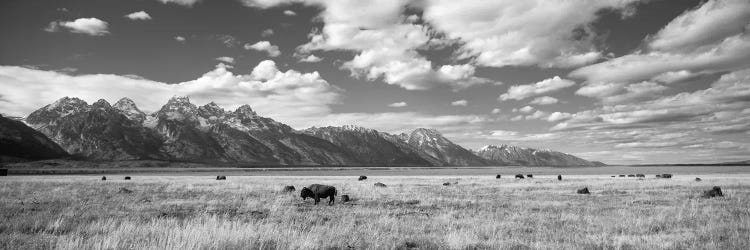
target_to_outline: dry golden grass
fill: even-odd
[[[362,183],[351,176],[321,177],[271,177],[229,176],[227,181],[213,181],[214,176],[134,176],[132,181],[124,181],[121,176],[108,176],[109,181],[100,181],[98,176],[14,176],[0,178],[0,249],[348,249],[418,248],[423,249],[750,249],[750,175],[702,175],[703,182],[693,182],[694,176],[678,176],[673,180],[655,179],[614,178],[598,176],[565,176],[563,182],[547,176],[523,180],[505,178],[497,180],[492,176],[430,176],[386,177],[372,176]],[[312,200],[302,201],[298,192],[291,194],[279,192],[285,184],[299,188],[313,183],[335,185],[340,192],[335,205],[312,205]],[[715,185],[720,185],[727,197],[711,199],[699,198],[700,193]],[[576,195],[575,190],[586,186],[591,190],[592,195]],[[355,201],[342,203],[339,199],[342,194],[349,194]],[[388,188],[373,187],[374,182],[384,182]],[[129,189],[133,193],[118,193],[121,187]],[[459,182],[449,186],[441,186],[445,182]]]

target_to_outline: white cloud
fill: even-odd
[[[499,108],[495,108],[490,112],[493,114],[497,114],[501,113],[502,110]]]
[[[152,18],[147,12],[143,11],[137,11],[139,12],[134,12],[127,15],[125,17],[131,20],[151,20]]]
[[[182,43],[186,41],[186,38],[185,38],[181,36],[175,36],[174,38],[177,42],[181,42]]]
[[[521,108],[516,110],[517,109],[512,110],[515,112],[517,111],[519,112],[526,113],[530,113],[534,111],[536,109],[533,107],[529,106],[525,106]]]
[[[475,57],[478,64],[482,66],[499,67],[515,65],[538,65],[544,67],[572,67],[588,64],[600,58],[601,54],[593,44],[597,34],[589,25],[599,17],[598,12],[604,9],[623,9],[635,1],[552,1],[536,0],[524,1],[506,0],[488,1],[478,0],[468,1],[434,0],[425,2],[423,19],[434,25],[436,29],[446,33],[449,38],[461,39],[464,43],[461,57]]]
[[[96,18],[80,18],[73,21],[55,21],[50,23],[45,29],[45,31],[52,32],[58,32],[62,27],[73,33],[87,34],[93,36],[103,36],[109,34],[108,27],[109,24],[106,22]]]
[[[268,41],[260,41],[256,43],[251,45],[250,43],[244,45],[245,50],[250,50],[263,51],[267,52],[268,56],[273,57],[278,57],[281,53],[278,46],[274,45],[273,45]]]
[[[543,97],[538,97],[532,100],[529,104],[540,105],[546,105],[555,104],[559,102],[560,101],[556,98],[548,96],[541,96]]]
[[[233,57],[223,56],[224,57],[220,57],[216,58],[216,60],[226,63],[230,64],[234,64],[235,60]]]
[[[0,110],[16,116],[26,116],[31,112],[64,96],[78,97],[88,102],[93,102],[101,98],[114,102],[123,97],[129,97],[135,101],[143,111],[156,111],[171,97],[175,95],[188,96],[198,104],[214,101],[223,107],[234,109],[243,104],[249,104],[261,114],[275,118],[283,118],[326,115],[330,113],[329,105],[339,103],[341,90],[322,79],[317,72],[303,73],[292,70],[284,72],[278,71],[272,61],[262,61],[250,75],[236,75],[228,71],[226,65],[220,64],[213,70],[192,81],[170,84],[143,79],[107,74],[81,75],[73,76],[52,71],[45,71],[13,66],[0,66],[0,87],[7,90],[0,93]]]
[[[273,29],[266,29],[262,31],[261,36],[263,37],[267,37],[273,35],[274,33]]]
[[[297,15],[296,12],[289,10],[285,10],[283,13],[288,16],[295,16]]]
[[[687,70],[682,70],[678,71],[672,71],[663,73],[656,76],[652,78],[652,80],[668,84],[679,82],[689,79],[698,75],[691,72]]]
[[[553,77],[536,83],[524,85],[516,85],[512,86],[508,89],[507,93],[500,95],[499,100],[503,101],[513,99],[518,100],[522,100],[531,97],[545,94],[549,93],[565,88],[575,85],[575,82],[566,79],[562,79],[558,76]]]
[[[170,3],[181,5],[187,7],[191,7],[196,3],[203,1],[201,0],[156,0],[158,1],[165,4]]]
[[[323,58],[318,57],[314,55],[310,55],[306,57],[300,59],[299,62],[303,62],[312,63],[319,62],[323,60]]]
[[[451,102],[451,106],[466,106],[468,105],[468,101],[466,100],[459,100]]]
[[[639,51],[600,63],[580,68],[570,73],[571,77],[586,79],[588,83],[603,82],[616,82],[621,83],[636,82],[651,79],[663,81],[676,80],[675,77],[685,73],[702,74],[737,70],[750,67],[750,36],[748,32],[750,25],[750,2],[743,0],[731,0],[719,1],[706,1],[701,7],[686,12],[674,19],[653,37],[646,39],[647,46],[646,51]]]
[[[662,51],[693,50],[702,46],[716,43],[722,40],[726,37],[746,32],[745,28],[750,22],[750,2],[743,0],[711,0],[706,2],[697,9],[685,12],[673,20],[652,37],[650,39],[648,46],[653,49]]]
[[[548,116],[546,120],[550,122],[558,122],[564,120],[570,119],[572,116],[572,114],[563,112],[554,112]]]
[[[408,106],[406,102],[395,102],[397,103],[392,103],[387,106],[391,107],[404,107]]]

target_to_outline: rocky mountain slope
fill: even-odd
[[[488,160],[480,157],[468,150],[450,141],[437,131],[433,129],[417,128],[409,134],[402,134],[402,138],[415,149],[450,165],[457,166],[476,166],[499,165],[506,165],[504,161],[498,161]]]
[[[498,162],[504,162],[510,165],[533,166],[599,166],[604,164],[597,162],[593,162],[582,159],[575,156],[559,152],[547,150],[539,150],[531,148],[527,148],[507,145],[497,146],[493,145],[489,145],[478,150],[477,155],[485,159]]]
[[[0,115],[0,162],[50,159],[66,157],[69,156],[61,147],[41,133],[29,127],[22,122],[7,118]]]
[[[213,102],[202,106],[196,106],[186,97],[174,97],[157,111],[150,114],[143,113],[131,99],[124,98],[111,105],[105,100],[100,100],[90,105],[81,99],[65,97],[34,112],[27,117],[26,122],[58,144],[68,153],[96,160],[159,160],[201,162],[220,162],[258,164],[316,165],[409,166],[481,166],[504,165],[592,165],[580,158],[557,152],[514,149],[512,153],[495,153],[485,150],[478,155],[450,141],[434,129],[417,129],[408,134],[394,135],[356,126],[311,128],[299,131],[272,119],[260,116],[247,105],[242,106],[233,111],[224,110]]]

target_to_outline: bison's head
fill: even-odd
[[[301,198],[302,196],[303,200],[306,200],[306,198],[311,197],[311,198],[314,197],[313,191],[306,187],[303,187],[301,191]]]

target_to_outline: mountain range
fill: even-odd
[[[356,126],[328,127],[314,127],[303,130],[296,130],[285,124],[259,115],[246,104],[233,111],[225,110],[212,102],[202,106],[196,106],[186,97],[173,97],[157,111],[150,114],[141,111],[131,99],[123,98],[113,105],[102,99],[90,105],[81,99],[64,97],[31,113],[24,121],[29,127],[18,121],[0,123],[2,130],[13,126],[16,136],[1,134],[5,146],[6,137],[33,145],[46,145],[52,157],[63,157],[68,154],[92,160],[114,161],[127,160],[149,160],[240,163],[250,165],[338,165],[361,166],[486,166],[509,165],[540,166],[596,166],[604,164],[589,161],[564,153],[505,145],[501,146],[487,146],[475,153],[452,142],[434,129],[419,128],[409,133],[391,134]],[[18,133],[28,135],[19,137]]]

